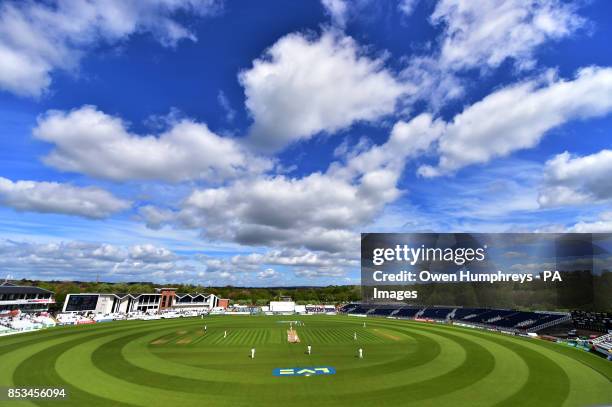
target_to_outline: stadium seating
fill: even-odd
[[[40,329],[46,326],[36,318],[32,315],[22,313],[18,315],[2,318],[0,320],[0,325],[11,330],[16,331],[23,332],[35,330]]]
[[[568,314],[560,313],[533,312],[502,309],[472,308],[433,306],[429,307],[407,306],[402,307],[397,305],[385,304],[347,304],[340,308],[339,312],[343,313],[385,317],[425,319],[445,321],[446,320],[488,327],[515,332],[520,331],[531,332],[569,320]]]
[[[447,308],[431,307],[425,309],[420,316],[420,318],[443,320],[448,319],[448,315],[455,309],[453,308]]]
[[[462,320],[469,317],[476,316],[487,311],[487,309],[479,308],[457,308],[454,313],[454,315],[450,317],[454,320]]]
[[[612,314],[601,312],[572,311],[571,315],[572,317],[573,323],[576,328],[593,331],[606,333],[612,329]]]
[[[338,312],[343,313],[352,313],[358,306],[358,304],[349,303],[344,305],[339,308]]]
[[[496,327],[497,326],[509,328],[514,328],[519,325],[523,326],[530,325],[534,322],[539,320],[538,314],[531,312],[515,312],[506,316],[495,322]]]
[[[399,309],[399,307],[377,307],[369,314],[371,315],[378,316],[382,316],[386,317],[391,316],[391,314]]]
[[[375,307],[375,306],[359,304],[353,309],[348,313],[353,314],[361,314],[359,315],[366,314],[372,311]]]
[[[544,325],[554,325],[554,322],[560,322],[560,320],[564,320],[568,318],[566,314],[556,314],[534,313],[538,316],[532,321],[528,321],[525,323],[521,323],[517,324],[517,328],[524,329],[526,330],[531,328],[535,328]]]
[[[489,309],[491,310],[479,314],[473,317],[467,317],[463,320],[468,320],[472,322],[484,324],[488,324],[497,325],[497,322],[504,318],[513,314],[517,311],[507,310]]]
[[[414,318],[417,313],[422,309],[420,308],[403,307],[393,316],[400,318]]]

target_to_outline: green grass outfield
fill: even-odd
[[[264,317],[242,316],[210,316],[203,320],[198,318],[151,321],[122,321],[83,326],[60,327],[38,332],[0,338],[0,386],[66,387],[70,393],[69,400],[0,401],[0,405],[110,406],[121,405],[144,406],[396,406],[588,406],[612,404],[612,363],[582,351],[547,342],[449,326],[394,320],[344,316]],[[288,377],[272,376],[273,368],[332,366],[337,370],[335,375]],[[279,321],[298,319],[306,323],[297,329],[301,344],[287,343],[288,324]],[[360,346],[364,349],[364,359],[358,359],[355,354]],[[306,344],[313,346],[313,355],[305,355]],[[256,359],[249,358],[250,347],[256,347]],[[206,335],[202,329],[205,322],[209,326]],[[228,338],[223,338],[223,330],[228,330]]]

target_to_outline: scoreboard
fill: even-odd
[[[99,296],[97,295],[73,295],[75,294],[69,296],[68,302],[65,309],[66,312],[75,311],[77,312],[82,311],[94,311],[96,308]]]

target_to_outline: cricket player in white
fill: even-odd
[[[224,331],[224,338],[228,337],[227,336],[227,331]]]
[[[354,332],[354,340],[357,340],[357,334],[358,333]]]
[[[308,345],[307,350],[307,352],[310,356],[311,352],[311,345]]]
[[[255,348],[252,348],[251,351],[251,358],[254,359],[255,357]]]
[[[359,348],[359,358],[362,359],[363,357],[363,349],[361,348]]]

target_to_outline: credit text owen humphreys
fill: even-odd
[[[543,271],[541,276],[528,273],[505,273],[500,270],[492,273],[475,273],[465,269],[460,269],[455,273],[433,273],[427,270],[390,272],[379,270],[374,271],[372,275],[373,281],[386,285],[393,284],[430,283],[477,282],[516,282],[521,283],[530,282],[537,278],[546,281],[561,281],[561,274],[557,271]],[[398,244],[395,248],[374,248],[372,261],[375,266],[380,266],[388,262],[404,262],[413,266],[419,262],[438,262],[453,263],[460,267],[468,263],[485,261],[487,245],[477,248],[426,248],[423,244],[419,247],[413,247]],[[391,299],[399,301],[418,298],[418,290],[383,290],[373,287],[373,299]]]

